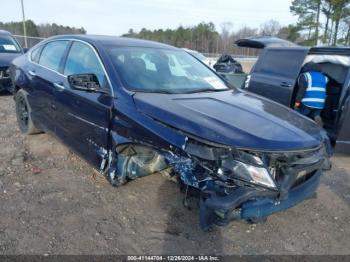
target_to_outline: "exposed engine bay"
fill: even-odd
[[[127,144],[118,146],[115,153],[110,157],[111,161],[106,165],[105,174],[110,183],[115,186],[119,186],[131,180],[152,174],[165,172],[167,176],[178,182],[185,189],[184,204],[190,190],[197,198],[200,211],[200,225],[203,230],[208,230],[214,225],[227,225],[231,220],[242,219],[258,221],[273,213],[273,210],[261,211],[254,210],[254,206],[249,209],[246,204],[254,204],[258,199],[275,206],[280,202],[287,199],[290,191],[312,178],[318,176],[327,154],[324,146],[300,152],[254,152],[247,150],[240,150],[202,143],[189,138],[183,151],[176,153],[170,150],[162,150],[139,144]]]

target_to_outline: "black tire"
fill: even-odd
[[[27,97],[25,91],[24,91],[20,89],[16,94],[15,96],[16,110],[16,114],[17,120],[21,133],[28,135],[41,133],[42,131],[36,127],[35,126],[32,120],[31,115],[31,108],[28,102]]]

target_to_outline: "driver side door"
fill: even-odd
[[[96,168],[100,166],[102,160],[107,151],[108,146],[109,128],[112,100],[110,86],[101,61],[97,52],[92,45],[79,41],[73,41],[67,54],[63,68],[63,72],[64,78],[62,78],[61,89],[56,89],[57,121],[56,135],[59,137]],[[68,81],[67,76],[77,74],[96,74],[101,87],[106,92],[96,92],[72,89]]]

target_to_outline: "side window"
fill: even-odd
[[[96,75],[98,79],[101,86],[105,86],[105,75],[102,67],[95,53],[90,46],[83,43],[78,42],[74,42],[71,48],[67,58],[64,70],[64,75],[81,74],[88,73]]]
[[[56,41],[46,44],[40,56],[39,63],[41,65],[51,69],[57,71],[59,70],[60,62],[68,44],[68,41]]]
[[[258,71],[262,73],[277,75],[279,76],[294,77],[295,73],[295,69],[300,67],[299,63],[299,59],[295,59],[296,57],[300,57],[300,51],[296,50],[268,50],[264,56],[262,62],[259,66]]]
[[[31,60],[34,62],[38,63],[39,61],[40,53],[42,49],[42,46],[40,46],[36,48],[32,51],[31,52]]]

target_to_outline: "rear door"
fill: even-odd
[[[54,105],[55,95],[55,83],[61,79],[62,75],[59,71],[64,55],[68,46],[69,41],[65,40],[57,40],[47,43],[42,49],[34,50],[33,51],[41,52],[41,54],[34,53],[31,58],[31,62],[28,68],[28,74],[31,80],[31,95],[28,97],[29,101],[33,108],[33,118],[40,122],[46,129],[52,132],[55,132],[56,122],[56,118]]]
[[[248,91],[255,93],[273,100],[289,107],[291,106],[295,85],[302,65],[308,52],[309,48],[266,48],[263,52],[252,70],[249,84],[247,88]]]

